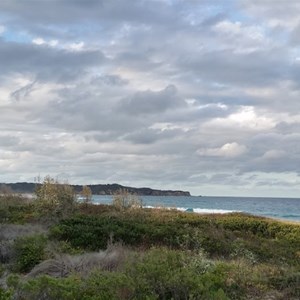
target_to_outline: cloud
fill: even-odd
[[[139,144],[150,144],[160,140],[175,138],[182,134],[182,131],[178,129],[169,129],[159,130],[151,128],[144,128],[125,135],[123,139]]]
[[[6,29],[5,26],[0,25],[0,35],[4,33]]]
[[[160,91],[156,92],[148,90],[149,91],[144,91],[135,93],[132,97],[125,99],[120,102],[118,106],[118,110],[131,114],[135,115],[144,114],[151,114],[163,112],[172,109],[184,106],[185,104],[179,96],[178,97],[176,86],[170,85],[164,89]]]
[[[256,17],[263,18],[266,24],[272,28],[280,29],[281,28],[288,29],[292,29],[296,25],[299,20],[299,15],[298,13],[300,9],[300,4],[296,1],[290,1],[285,7],[281,1],[261,0],[263,1],[257,0],[243,0],[240,4],[241,7],[245,9],[246,12],[252,16]]]
[[[197,154],[201,156],[210,156],[214,157],[214,156],[218,157],[233,158],[241,155],[245,153],[247,150],[246,146],[242,145],[240,145],[235,142],[231,142],[233,143],[227,143],[220,147],[221,148],[217,148],[201,149],[197,150]]]
[[[96,65],[101,65],[105,59],[103,54],[99,51],[70,51],[57,49],[46,47],[41,47],[37,45],[16,43],[12,42],[4,42],[0,40],[0,60],[2,73],[1,74],[2,77],[17,73],[22,74],[30,74],[38,80],[45,81],[52,80],[61,82],[66,81],[73,80],[78,77],[80,73],[84,72],[86,69]]]
[[[0,0],[0,129],[0,162],[2,173],[0,181],[32,180],[38,173],[66,176],[70,182],[79,183],[118,182],[130,185],[188,189],[197,194],[254,194],[299,195],[299,188],[294,183],[299,181],[300,104],[299,74],[299,5],[295,1],[284,3],[267,0],[222,1],[140,1],[102,0],[76,1],[30,1]],[[291,188],[284,189],[284,182]]]
[[[36,82],[37,81],[34,81],[30,83],[25,85],[11,93],[11,98],[15,99],[13,100],[19,101],[24,98],[28,97],[33,89]]]

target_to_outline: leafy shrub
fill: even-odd
[[[0,300],[11,300],[13,295],[13,291],[10,289],[3,289],[1,286],[0,288]]]
[[[238,239],[233,242],[232,247],[233,249],[231,254],[230,255],[231,258],[245,259],[251,263],[254,264],[258,261],[257,260],[256,255],[248,249],[243,241],[244,240]]]
[[[98,270],[89,274],[87,277],[74,274],[69,277],[63,278],[54,278],[47,276],[42,276],[22,282],[20,281],[16,289],[15,295],[19,299],[85,299],[170,299],[202,299],[221,300],[230,299],[226,295],[223,288],[226,284],[226,274],[222,268],[212,266],[208,268],[206,272],[199,273],[197,268],[194,267],[193,260],[202,258],[191,257],[188,253],[161,248],[151,250],[141,254],[137,253],[135,257],[127,261],[129,263],[123,269],[111,271],[102,271]]]
[[[131,220],[127,218],[123,218],[111,216],[104,216],[100,217],[90,216],[79,216],[69,219],[63,220],[57,225],[51,228],[51,236],[61,240],[68,240],[73,247],[79,247],[91,250],[105,249],[109,240],[112,236],[115,242],[123,242],[125,245],[149,247],[153,245],[165,245],[171,247],[179,248],[186,230],[175,224],[169,224],[147,221],[143,219],[135,219]]]
[[[154,246],[164,246],[176,249],[195,250],[202,250],[211,257],[228,258],[245,258],[253,263],[260,262],[267,262],[280,264],[299,265],[298,252],[300,248],[300,233],[298,225],[289,225],[274,221],[271,222],[266,219],[241,215],[213,216],[201,216],[192,214],[164,211],[159,214],[153,210],[127,210],[119,212],[102,208],[96,214],[80,215],[62,221],[51,229],[53,237],[63,241],[68,241],[72,247],[92,250],[105,249],[108,240],[113,236],[114,241],[119,241],[131,246],[147,248]],[[277,233],[272,233],[274,227],[273,222],[279,226]],[[258,223],[267,224],[262,226]],[[284,236],[283,232],[287,232]]]
[[[59,279],[53,278],[49,276],[42,276],[35,279],[32,279],[25,282],[20,282],[14,294],[15,299],[25,300],[29,299],[34,300],[38,300],[42,299],[53,300],[62,299],[67,300],[84,299],[81,296],[81,282],[80,278],[73,276],[67,278]]]
[[[286,299],[291,299],[289,298],[295,297],[300,298],[300,272],[289,272],[289,274],[285,274],[277,276],[274,276],[271,280],[272,285],[281,291],[285,291],[284,292],[286,296]]]
[[[17,238],[24,237],[36,234],[39,234],[46,233],[46,230],[41,226],[37,224],[27,224],[23,225],[15,224],[2,224],[0,230],[0,262],[5,263],[9,263],[14,257],[14,242]]]
[[[14,268],[16,272],[26,272],[30,271],[33,267],[42,261],[44,257],[44,251],[47,239],[44,235],[33,235],[35,236],[30,236],[16,239],[14,246],[15,258]]]

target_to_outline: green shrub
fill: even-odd
[[[97,215],[80,215],[62,221],[56,226],[52,227],[52,237],[69,242],[72,247],[91,250],[106,249],[107,241],[112,237],[115,242],[122,242],[126,245],[147,248],[154,246],[165,246],[173,249],[196,250],[202,250],[211,257],[228,258],[245,258],[253,263],[260,262],[268,262],[280,264],[299,265],[300,234],[299,230],[300,226],[283,224],[274,221],[275,224],[279,223],[277,233],[273,232],[274,226],[269,220],[241,215],[215,216],[203,216],[166,211],[159,212],[146,210],[127,210],[120,212],[103,210]]]
[[[0,300],[11,300],[13,295],[13,293],[12,289],[4,289],[0,287]]]
[[[135,283],[132,278],[121,272],[94,272],[87,280],[85,284],[85,289],[84,294],[82,299],[101,299],[106,300],[133,299],[137,299],[135,296]],[[146,299],[147,295],[143,295],[142,299]]]
[[[43,260],[44,256],[44,251],[47,240],[44,235],[36,235],[20,238],[18,238],[15,242],[14,246],[15,256],[14,270],[18,272],[22,272],[22,273],[30,271],[34,266]]]
[[[289,272],[289,274],[284,274],[277,276],[274,277],[270,280],[273,286],[279,290],[284,292],[287,298],[286,299],[294,297],[300,298],[300,272]]]
[[[24,300],[30,299],[33,300],[38,300],[42,299],[53,300],[61,299],[65,300],[69,300],[84,299],[80,296],[82,295],[81,288],[81,279],[74,276],[69,277],[61,279],[53,278],[49,276],[42,276],[35,279],[29,280],[23,283],[20,283],[16,292],[17,299]]]
[[[223,288],[225,281],[224,273],[216,272],[216,268],[213,264],[206,266],[205,270],[201,265],[204,256],[193,255],[187,252],[175,250],[169,250],[162,248],[147,251],[144,256],[139,258],[132,264],[128,267],[126,273],[132,277],[135,283],[136,293],[136,299],[143,299],[143,295],[150,295],[155,296],[155,299],[229,299],[224,293]],[[205,258],[205,265],[207,263]]]
[[[228,299],[223,288],[226,286],[226,273],[219,267],[212,265],[204,272],[199,272],[198,264],[194,264],[194,260],[201,260],[203,257],[196,257],[182,251],[169,250],[162,248],[157,249],[153,249],[142,254],[136,254],[136,256],[129,260],[127,266],[122,270],[109,272],[105,271],[95,271],[91,273],[86,277],[81,277],[75,274],[66,278],[52,278],[48,276],[43,276],[23,282],[20,281],[15,294],[18,295],[18,299],[73,299],[97,299],[101,300],[120,299],[199,299],[223,300]]]

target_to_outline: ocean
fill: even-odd
[[[271,198],[237,197],[221,197],[203,196],[199,197],[193,196],[188,197],[180,196],[140,196],[144,207],[155,207],[174,208],[183,211],[192,211],[196,213],[218,213],[241,212],[248,213],[259,216],[263,216],[278,219],[300,222],[300,198]],[[94,203],[105,204],[112,204],[112,196],[93,195],[92,199]]]

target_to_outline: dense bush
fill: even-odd
[[[51,230],[53,238],[68,241],[74,247],[91,250],[105,249],[108,240],[112,237],[116,241],[120,241],[127,245],[146,248],[153,246],[166,246],[175,249],[202,250],[212,257],[233,258],[244,257],[254,262],[270,262],[282,264],[289,264],[300,263],[297,257],[300,246],[300,226],[281,223],[261,218],[240,215],[214,216],[201,216],[193,214],[185,214],[174,212],[161,212],[161,217],[156,211],[127,211],[119,213],[112,210],[111,212],[104,211],[98,215],[79,215],[62,221]],[[277,229],[274,233],[274,225],[278,223]],[[246,223],[241,223],[244,218]]]
[[[0,224],[6,223],[10,223],[23,224],[33,219],[34,217],[34,209],[33,204],[26,204],[22,203],[22,204],[16,206],[0,207]]]
[[[10,289],[4,289],[0,287],[0,300],[11,300],[13,295],[13,291]]]
[[[81,204],[76,212],[72,210],[63,216],[54,214],[56,225],[52,225],[49,238],[36,233],[43,233],[44,228],[36,225],[0,225],[0,239],[11,243],[11,252],[15,260],[3,261],[0,284],[0,299],[116,299],[230,299],[234,300],[285,299],[300,299],[300,225],[280,222],[274,220],[242,214],[214,215],[200,215],[169,210],[139,209],[120,208],[116,206]],[[18,215],[23,223],[33,211],[29,206],[17,205],[7,209],[7,222],[15,221]],[[8,276],[8,272],[12,270],[7,262],[14,262],[14,272],[25,272],[26,276],[21,274]],[[112,246],[116,241],[119,249],[98,250]],[[35,236],[21,237],[22,233],[27,234],[31,233]],[[100,252],[87,253],[87,249]]]
[[[200,268],[202,256],[190,255],[181,251],[175,251],[159,248],[161,249],[154,249],[141,255],[137,253],[133,260],[128,261],[128,265],[121,270],[117,271],[94,271],[88,277],[84,277],[74,274],[70,277],[57,279],[47,276],[43,276],[23,282],[20,281],[15,290],[15,294],[20,299],[99,299],[193,299],[210,299],[221,300],[230,299],[226,294],[224,290],[226,286],[226,275],[225,268],[217,266],[213,264],[206,268],[204,272],[202,267]]]
[[[14,270],[18,272],[26,272],[30,271],[33,267],[42,261],[44,257],[44,251],[47,240],[44,235],[34,235],[29,237],[18,238],[15,242],[13,251],[15,252],[14,257],[15,255]]]
[[[170,224],[150,223],[137,220],[133,221],[112,216],[95,217],[93,216],[79,216],[77,217],[61,221],[58,225],[53,227],[51,231],[54,238],[69,240],[73,247],[80,247],[91,250],[105,249],[110,238],[113,237],[114,241],[120,241],[128,245],[137,246],[148,246],[160,244],[175,247],[180,245],[180,239],[184,234],[184,230]]]
[[[14,244],[15,240],[19,238],[37,234],[43,234],[47,232],[43,227],[38,224],[26,224],[22,225],[18,224],[3,224],[0,228],[0,263],[10,263],[14,256]]]

